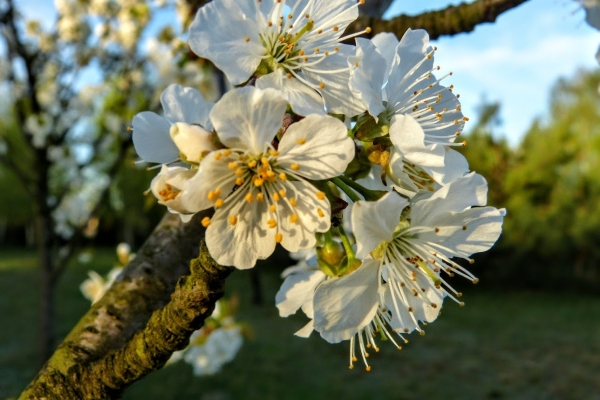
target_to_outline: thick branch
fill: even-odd
[[[198,246],[203,230],[199,221],[205,216],[201,213],[188,223],[183,225],[176,215],[167,215],[139,251],[137,255],[105,296],[84,316],[21,396],[22,399],[48,398],[49,400],[70,398],[93,399],[114,398],[133,382],[151,371],[162,367],[172,352],[185,346],[191,332],[201,326],[206,316],[210,315],[215,301],[221,296],[225,277],[231,272],[231,268],[220,267],[211,261],[205,248],[197,261],[192,262],[191,275],[182,279],[175,285],[179,277],[190,274],[189,261],[198,255]]]
[[[369,15],[362,15],[348,27],[348,32],[357,32],[370,27],[372,32],[365,36],[370,37],[382,32],[391,32],[401,38],[409,28],[427,30],[431,39],[435,39],[441,36],[452,35],[473,31],[477,25],[488,22],[494,22],[499,15],[526,2],[528,0],[478,0],[472,3],[462,3],[457,6],[450,6],[442,10],[429,12],[414,16],[401,15],[389,20],[385,20]]]

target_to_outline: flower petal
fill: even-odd
[[[211,255],[219,264],[233,266],[239,269],[248,269],[254,267],[258,259],[265,259],[273,253],[276,245],[274,230],[268,228],[268,207],[266,202],[257,202],[247,203],[241,198],[237,202],[233,198],[230,207],[224,207],[216,211],[206,232],[206,243]],[[236,217],[236,224],[231,223],[231,217]]]
[[[447,214],[449,212],[460,212],[472,206],[484,206],[487,201],[487,182],[480,174],[471,173],[463,177],[457,179],[438,190],[429,198],[415,203],[412,208],[412,226],[435,226],[438,216]]]
[[[295,113],[303,116],[311,114],[318,114],[325,115],[324,101],[320,94],[297,79],[293,77],[289,78],[286,75],[284,70],[280,68],[276,71],[270,74],[260,77],[256,82],[256,88],[263,89],[271,88],[277,90],[284,99],[287,100]]]
[[[361,100],[355,98],[352,94],[349,87],[350,71],[348,67],[348,57],[354,55],[354,50],[353,46],[340,44],[337,52],[330,54],[326,57],[311,70],[304,68],[302,71],[303,76],[316,87],[323,87],[317,90],[322,94],[328,112],[332,113],[341,114],[351,117],[361,113],[366,109]],[[333,73],[331,71],[340,71]]]
[[[391,242],[393,239],[393,233],[399,222],[402,211],[408,205],[408,201],[394,192],[389,192],[376,202],[361,201],[355,202],[352,212],[352,225],[357,243],[357,258],[364,258],[379,245],[384,242]]]
[[[211,60],[218,68],[224,72],[230,82],[234,85],[244,83],[254,73],[261,61],[260,57],[266,54],[266,50],[262,44],[256,21],[248,18],[236,0],[214,0],[199,9],[197,14],[189,29],[189,44],[194,53],[203,58]]]
[[[265,149],[265,145],[271,142],[282,125],[287,103],[277,92],[271,89],[261,90],[254,87],[245,87],[227,92],[210,112],[210,117],[222,143],[228,147],[246,150],[256,154],[262,153]]]
[[[310,335],[314,330],[314,321],[311,319],[306,325],[294,334],[296,336],[304,338],[308,338]]]
[[[383,102],[383,86],[387,78],[386,71],[386,61],[371,41],[359,37],[356,41],[356,56],[349,58],[350,69],[351,67],[349,86],[354,96],[362,101],[370,114],[378,122],[378,117],[385,109]]]
[[[396,48],[399,42],[395,34],[387,32],[383,32],[374,36],[371,41],[376,47],[379,52],[384,58],[386,62],[385,79],[387,81],[394,58],[396,54]]]
[[[326,277],[324,273],[319,270],[304,272],[291,275],[286,278],[276,295],[276,305],[279,310],[280,317],[286,317],[293,314],[307,302],[311,302],[311,310],[315,291],[317,287]],[[307,316],[312,317],[312,315]]]
[[[186,182],[183,188],[182,201],[184,207],[191,211],[196,212],[212,207],[214,203],[208,197],[209,192],[220,189],[222,198],[226,199],[235,185],[236,174],[229,167],[229,163],[238,161],[238,156],[235,152],[229,156],[222,156],[222,152],[218,151],[214,151],[207,155],[202,161],[196,174]]]
[[[316,289],[314,301],[314,329],[319,332],[324,339],[331,343],[337,343],[343,340],[348,340],[373,320],[379,305],[379,263],[375,260],[365,260],[362,266],[352,273],[342,277],[325,281]]]
[[[346,126],[339,120],[329,116],[310,115],[299,122],[292,124],[285,133],[279,145],[278,164],[289,170],[294,163],[300,168],[295,173],[308,179],[319,180],[331,178],[342,174],[354,156],[354,142],[348,137]]]
[[[417,235],[419,239],[424,241],[436,243],[453,252],[451,256],[456,256],[464,258],[468,257],[475,253],[486,251],[492,247],[499,237],[501,233],[504,216],[504,210],[499,210],[492,207],[477,207],[458,213],[452,212],[444,214],[438,214],[435,218],[430,221],[438,228],[438,232],[425,233]]]
[[[165,164],[175,161],[179,156],[179,151],[171,139],[169,134],[170,126],[169,122],[164,118],[152,112],[142,112],[135,115],[132,122],[133,132],[133,141],[136,152],[144,161],[154,163]]]
[[[421,126],[416,119],[408,115],[395,115],[392,119],[390,130],[390,139],[399,152],[402,154],[403,158],[416,165],[423,167],[444,167],[445,148],[441,145],[435,144],[426,144],[425,139],[425,134]]]
[[[215,103],[207,103],[201,93],[195,89],[190,87],[183,87],[177,84],[171,84],[162,92],[160,100],[164,111],[164,117],[168,119],[171,123],[182,122],[190,124],[196,124],[200,125],[209,131],[213,129],[209,119],[209,113]]]

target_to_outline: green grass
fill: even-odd
[[[189,365],[180,363],[155,372],[134,385],[126,392],[125,399],[187,399],[214,400],[237,399],[439,399],[600,399],[600,297],[530,293],[490,293],[465,289],[466,308],[447,302],[440,319],[426,327],[426,336],[409,335],[410,343],[400,352],[390,344],[381,342],[381,351],[370,356],[371,372],[365,372],[358,362],[354,371],[347,368],[348,344],[330,345],[314,334],[310,339],[295,338],[292,334],[307,321],[301,315],[280,319],[272,301],[280,283],[277,268],[262,265],[261,274],[266,304],[261,306],[250,305],[249,276],[248,272],[235,272],[228,282],[227,295],[238,293],[241,301],[238,317],[252,325],[256,338],[246,341],[235,360],[214,377],[194,378]],[[34,254],[2,250],[0,257],[0,398],[17,395],[34,375],[36,358],[37,288]],[[89,305],[77,289],[89,268],[105,273],[114,259],[113,250],[103,250],[93,263],[69,269],[61,281],[58,301],[59,335],[64,336]]]

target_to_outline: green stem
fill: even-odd
[[[342,175],[337,178],[345,184],[364,197],[368,201],[374,201],[378,200],[386,193],[385,191],[373,190],[368,189],[356,182],[350,178]]]
[[[337,178],[332,178],[331,181],[333,183],[339,188],[354,202],[361,200],[354,190],[340,179],[342,177],[335,177]]]
[[[355,260],[355,254],[351,244],[348,236],[344,229],[342,224],[341,223],[338,227],[339,232],[342,242],[344,248],[346,252],[348,260],[348,265],[351,265]]]

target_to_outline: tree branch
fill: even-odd
[[[415,16],[400,15],[390,20],[381,20],[380,18],[368,15],[362,15],[348,27],[347,32],[357,32],[370,27],[372,31],[364,37],[371,37],[382,32],[391,32],[400,38],[409,28],[416,29],[426,29],[431,39],[435,39],[441,36],[453,35],[473,31],[477,25],[488,22],[494,22],[499,15],[526,2],[528,0],[478,0],[472,3],[462,3],[457,6],[450,6],[442,10],[428,12]]]
[[[191,333],[201,327],[205,318],[211,315],[215,303],[223,294],[225,278],[232,272],[233,268],[220,266],[211,259],[203,242],[199,257],[187,263],[198,251],[198,243],[203,230],[199,222],[204,216],[199,214],[187,224],[182,224],[176,215],[167,215],[139,251],[136,257],[105,296],[89,310],[60,346],[42,370],[21,395],[20,399],[111,399],[119,397],[124,389],[150,372],[162,367],[174,351],[184,348],[187,344]]]

